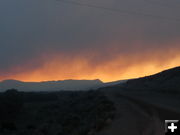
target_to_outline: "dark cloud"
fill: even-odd
[[[122,1],[116,0],[94,0],[90,1],[78,0],[79,1],[85,3],[129,11],[130,12],[137,12],[145,14],[152,14],[152,16],[144,16],[140,14],[128,14],[120,12],[113,12],[100,9],[73,5],[51,0],[0,0],[0,74],[10,74],[14,72],[22,72],[22,67],[20,71],[14,70],[21,65],[28,65],[29,69],[35,69],[41,66],[45,62],[44,57],[51,57],[52,53],[63,54],[64,57],[72,57],[79,54],[84,55],[88,52],[92,55],[94,51],[99,52],[95,59],[93,56],[90,60],[97,64],[100,61],[107,61],[112,59],[117,56],[122,54],[122,57],[127,57],[139,54],[141,58],[143,54],[175,48],[176,51],[180,49],[179,45],[180,27],[178,19],[180,20],[179,14],[180,8],[175,7],[171,9],[171,7],[163,6],[163,4],[169,5],[173,7],[176,3],[173,1],[160,1],[159,4],[145,2],[144,0],[139,0],[135,1],[131,0]],[[113,53],[109,52],[112,48]],[[157,17],[155,16],[163,16],[161,17]]]

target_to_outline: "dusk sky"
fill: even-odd
[[[176,0],[70,0],[65,1],[57,0],[0,0],[0,80],[9,79],[15,79],[25,81],[42,81],[53,80],[76,79],[99,79],[106,82],[111,81],[131,78],[149,75],[160,71],[166,69],[180,65],[180,1]],[[74,4],[70,1],[81,3],[82,4]]]

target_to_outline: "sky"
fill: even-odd
[[[43,81],[54,80],[77,79],[99,79],[105,82],[138,77],[145,76],[156,73],[160,71],[180,65],[180,2],[176,0],[100,0],[15,0],[0,0],[0,80],[11,79],[26,81]],[[81,4],[72,3],[77,2]]]

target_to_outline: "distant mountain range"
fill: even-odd
[[[136,90],[155,90],[164,91],[169,90],[180,91],[180,67],[174,67],[176,68],[169,69],[156,74],[144,77],[134,79],[126,80],[121,80],[110,82],[105,83],[98,79],[94,80],[66,80],[54,81],[34,82],[24,82],[16,80],[5,80],[0,82],[0,92],[5,90],[14,88],[19,90],[20,91],[51,91],[68,90],[75,91],[80,90],[84,90],[97,89],[102,87],[106,88],[107,87],[114,87],[115,90],[117,86],[125,89]]]
[[[5,90],[14,88],[19,90],[20,91],[51,91],[68,90],[74,91],[81,90],[85,90],[96,89],[102,87],[104,87],[121,83],[125,82],[124,80],[120,81],[116,81],[112,82],[104,83],[100,80],[98,79],[94,80],[71,80],[53,81],[35,82],[24,82],[16,80],[5,80],[0,82],[0,92],[5,91]]]
[[[48,135],[62,134],[77,135],[81,134],[106,135],[138,135],[142,133],[144,135],[149,135],[153,133],[157,133],[156,135],[164,134],[164,119],[179,119],[180,115],[180,67],[169,69],[153,75],[134,79],[104,83],[100,80],[71,80],[57,81],[35,82],[25,82],[14,80],[5,80],[0,83],[0,91],[4,91],[11,88],[15,88],[21,91],[47,91],[49,92],[37,93],[21,93],[14,91],[9,91],[4,93],[0,93],[1,98],[0,102],[1,118],[3,120],[8,118],[13,114],[20,116],[15,119],[12,116],[14,125],[19,130],[10,131],[9,126],[1,126],[5,129],[2,133],[17,133],[30,133],[34,134],[45,133],[41,131],[47,131]],[[22,110],[17,113],[13,110],[18,108],[22,100],[25,105],[25,107],[22,106]],[[50,92],[53,91],[59,91],[61,90],[73,90],[77,92]],[[90,89],[98,89],[94,91],[78,92],[75,90],[88,90]],[[71,131],[69,134],[69,129],[73,129]],[[22,95],[23,99],[19,100]]]

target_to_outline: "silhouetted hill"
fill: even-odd
[[[106,96],[109,100],[113,102],[116,110],[114,118],[111,124],[107,129],[102,131],[96,135],[141,135],[139,134],[148,135],[152,134],[155,135],[164,135],[164,119],[179,119],[180,117],[180,66],[175,68],[169,69],[153,75],[129,80],[123,84],[119,84],[117,85],[100,88],[99,90],[104,92]]]
[[[36,83],[30,82],[24,82],[13,80],[7,80],[0,83],[1,88],[10,85],[16,86],[20,88],[24,91],[27,91],[28,87],[36,91],[36,92],[19,92],[13,89],[0,93],[0,107],[1,111],[0,124],[0,135],[68,135],[126,135],[148,135],[152,134],[157,135],[164,135],[164,119],[179,119],[180,115],[180,91],[179,87],[180,81],[180,67],[176,67],[150,76],[134,79],[127,81],[117,81],[108,83],[104,83],[99,80],[76,80],[54,81]],[[85,90],[87,91],[57,91],[52,92],[54,89],[63,90],[59,88],[73,88],[70,90],[78,90],[76,89]],[[92,88],[92,86],[97,88],[101,86],[101,89],[89,91],[79,88]],[[47,92],[37,92],[41,87],[41,90],[48,90],[46,88],[51,89]]]
[[[166,90],[179,91],[180,93],[180,67],[174,67],[176,68],[169,69],[156,74],[140,78],[129,80],[126,82],[124,86],[129,89],[132,89],[147,90],[151,89],[149,90],[166,91]]]

